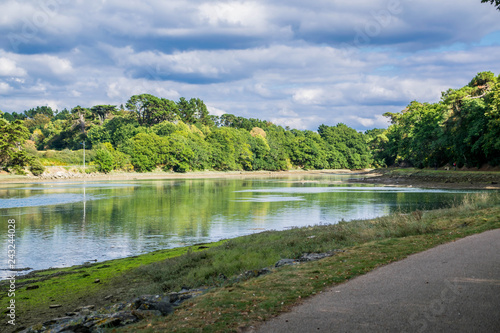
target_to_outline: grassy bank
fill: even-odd
[[[374,181],[384,183],[390,183],[411,184],[415,185],[422,184],[439,184],[462,185],[476,185],[480,186],[493,185],[498,185],[500,182],[500,172],[494,171],[452,170],[439,170],[427,169],[405,168],[389,168],[387,169],[378,169],[368,173],[368,176],[372,176],[367,181]]]
[[[29,279],[19,280],[16,302],[19,310],[19,322],[25,325],[61,316],[79,306],[92,305],[101,306],[143,294],[177,291],[183,287],[195,288],[201,286],[215,287],[207,293],[184,304],[171,316],[142,322],[132,327],[121,329],[129,332],[144,331],[234,331],[241,327],[264,320],[290,307],[306,297],[320,292],[325,288],[365,273],[381,265],[404,258],[409,255],[461,237],[500,227],[500,198],[496,193],[470,195],[461,203],[449,209],[393,215],[371,220],[362,220],[276,232],[267,232],[238,238],[221,243],[152,253],[147,255],[101,263],[86,267],[82,266],[56,271],[52,270],[41,272]],[[241,273],[273,266],[276,261],[285,258],[299,258],[303,253],[324,252],[342,249],[337,255],[319,261],[275,269],[272,273],[255,278],[237,278]],[[0,304],[3,308],[7,304],[6,293],[2,289]],[[51,304],[60,304],[60,309],[48,309]],[[26,290],[35,285],[38,289]]]

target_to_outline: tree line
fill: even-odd
[[[83,144],[93,151],[93,162],[100,172],[109,172],[116,169],[144,172],[159,168],[181,172],[201,170],[266,170],[275,171],[296,168],[312,169],[341,168],[359,169],[369,167],[372,162],[365,135],[343,124],[332,126],[322,125],[317,132],[284,128],[268,121],[225,114],[221,116],[210,115],[204,102],[197,98],[180,98],[177,102],[147,94],[133,95],[125,104],[119,107],[112,105],[99,105],[87,108],[76,106],[70,110],[54,111],[49,107],[38,107],[19,113],[3,114],[5,129],[15,126],[23,128],[23,133],[16,142],[11,142],[10,152],[22,151],[21,146],[29,144],[40,150],[82,149]],[[29,164],[28,160],[21,163],[10,157],[10,162],[3,162],[0,166],[5,169],[15,166],[19,169]]]
[[[70,110],[55,111],[44,105],[19,113],[3,113],[0,122],[0,168],[21,172],[27,166],[34,173],[43,173],[43,167],[36,157],[25,149],[28,145],[35,150],[81,149],[83,145],[92,150],[93,162],[98,171],[107,172],[117,169],[144,172],[159,168],[181,172],[201,170],[288,170],[293,168],[314,169],[357,169],[390,166],[439,167],[456,162],[458,166],[479,167],[485,164],[500,165],[500,79],[491,72],[481,72],[475,76],[466,87],[445,91],[438,103],[422,103],[414,101],[399,113],[384,113],[392,124],[386,129],[374,129],[361,133],[343,124],[332,126],[322,125],[315,131],[284,128],[268,121],[225,114],[221,116],[210,115],[203,101],[195,98],[173,101],[148,94],[134,95],[123,105],[98,105],[86,108],[78,105]]]
[[[441,101],[434,103],[422,103],[415,101],[411,102],[405,109],[398,113],[385,113],[392,123],[387,130],[373,130],[366,133],[372,137],[369,143],[375,159],[387,165],[415,166],[421,168],[428,167],[433,168],[455,163],[460,167],[480,167],[485,164],[495,166],[500,164],[500,78],[491,72],[481,72],[472,79],[469,84],[459,89],[450,89],[442,93]]]

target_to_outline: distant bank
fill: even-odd
[[[337,169],[339,170],[304,170],[274,171],[207,171],[179,173],[159,171],[143,173],[131,172],[114,172],[106,174],[100,173],[85,174],[61,167],[53,167],[48,169],[41,177],[27,176],[22,176],[6,174],[0,174],[0,183],[29,183],[59,181],[101,181],[142,180],[177,179],[202,178],[224,178],[257,177],[277,177],[303,175],[319,175],[323,174],[328,175],[334,174],[343,175],[356,175],[365,173],[371,171],[371,169],[359,170]]]

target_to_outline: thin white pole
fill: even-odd
[[[83,146],[83,161],[84,171],[85,169],[85,142],[82,142]]]

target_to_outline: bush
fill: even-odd
[[[153,134],[139,133],[120,147],[123,153],[130,155],[130,161],[134,167],[135,170],[139,172],[149,172],[154,170],[159,165],[164,163],[167,157],[167,150],[168,145],[165,139]]]
[[[40,176],[45,170],[45,168],[40,161],[41,160],[35,159],[31,162],[31,164],[29,170],[35,176]]]
[[[111,172],[114,168],[114,158],[112,153],[106,149],[97,149],[95,155],[94,162],[97,167],[98,171],[102,172],[107,173]]]

